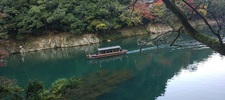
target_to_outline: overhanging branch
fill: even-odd
[[[222,39],[221,35],[219,34],[221,33],[219,33],[222,28],[223,27],[219,27],[218,33],[214,31],[212,27],[208,22],[205,17],[201,15],[198,11],[187,2],[184,0],[182,0],[185,4],[189,6],[195,13],[201,17],[201,18],[205,23],[214,35],[218,38],[221,48],[225,49]],[[218,21],[216,19],[215,15],[214,18],[218,23]]]
[[[162,0],[165,4],[168,9],[172,11],[181,22],[186,31],[188,35],[192,37],[194,39],[204,44],[212,49],[217,52],[223,55],[225,55],[225,51],[224,47],[225,47],[223,43],[219,40],[215,38],[209,36],[205,34],[200,33],[195,29],[191,26],[186,17],[186,16],[180,8],[179,8],[173,3],[169,0]]]
[[[181,32],[181,29],[184,27],[182,26],[178,29],[177,33],[178,31],[178,34],[171,44],[169,45],[172,46],[173,46],[176,41],[180,36]]]

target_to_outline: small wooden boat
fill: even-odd
[[[98,48],[98,53],[96,54],[89,54],[85,56],[89,59],[102,58],[112,56],[122,55],[127,53],[127,50],[122,49],[120,46],[112,46],[110,47]]]

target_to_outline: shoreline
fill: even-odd
[[[128,27],[116,30],[117,33],[109,34],[102,36],[96,35],[98,34],[89,33],[78,36],[73,36],[75,35],[65,32],[55,34],[51,32],[47,35],[35,37],[29,37],[29,39],[25,41],[6,40],[6,41],[1,42],[0,47],[4,51],[9,52],[7,53],[12,54],[21,53],[21,49],[20,46],[22,46],[24,50],[23,49],[23,53],[26,52],[30,52],[42,50],[58,48],[65,48],[81,46],[94,44],[104,42],[109,42],[117,39],[130,37],[150,34],[149,36],[153,37],[153,38],[163,33],[174,30],[169,25],[165,24],[148,24],[144,26],[138,26]],[[192,22],[190,23],[194,26],[204,25],[204,23],[200,21],[196,21],[198,22]],[[216,22],[214,21],[209,21],[210,24],[216,24]],[[179,24],[175,26],[175,27],[179,26]]]

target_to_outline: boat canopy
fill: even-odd
[[[111,50],[116,49],[121,49],[121,47],[119,46],[112,46],[110,47],[98,48],[98,52],[99,51]]]

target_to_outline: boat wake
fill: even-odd
[[[155,46],[151,47],[148,47],[144,48],[143,47],[141,51],[144,51],[157,49],[157,47]],[[138,53],[140,52],[140,49],[135,49],[137,50],[132,50],[127,52],[127,54]]]
[[[160,45],[157,47],[158,46],[153,46],[144,48],[143,47],[141,51],[143,52],[144,51],[154,50],[159,49],[163,49],[167,48],[173,50],[189,49],[196,49],[194,50],[199,49],[203,49],[208,48],[208,47],[198,42],[192,41],[183,41],[185,42],[180,42],[179,45],[181,46],[171,46],[168,44]],[[140,53],[140,47],[139,49],[134,50],[130,50],[126,53],[129,54],[136,53]]]

